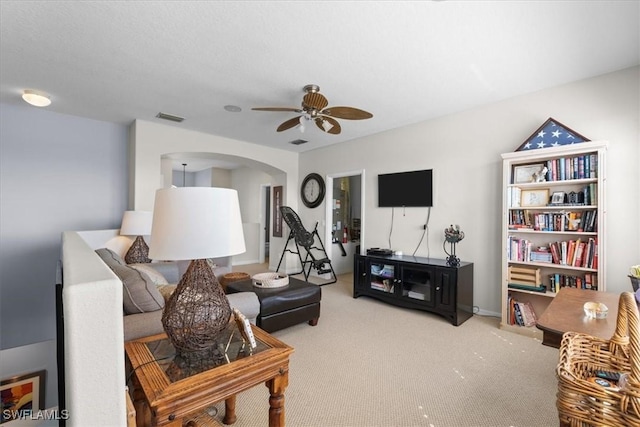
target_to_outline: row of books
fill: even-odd
[[[528,326],[534,326],[537,321],[537,317],[532,305],[530,302],[519,302],[514,298],[510,296],[508,301],[509,311],[509,322],[511,325]]]
[[[597,164],[598,158],[596,154],[587,154],[571,157],[564,157],[547,161],[547,181],[553,181],[580,179],[597,178]]]
[[[539,231],[563,231],[592,232],[597,231],[597,210],[577,211],[555,212],[542,212],[519,209],[509,210],[509,227],[512,229],[529,229]]]
[[[597,269],[598,264],[597,247],[597,238],[590,238],[585,241],[581,239],[557,242],[551,242],[549,246],[552,254],[552,262],[556,264],[566,265],[593,269]]]
[[[548,246],[538,246],[532,241],[514,236],[509,236],[507,243],[507,258],[509,261],[549,263],[579,267],[597,269],[597,241],[594,237],[584,241],[582,239],[554,242],[550,242]]]
[[[570,275],[565,275],[557,273],[549,275],[550,283],[549,291],[554,292],[558,292],[563,287],[568,287],[584,289],[598,290],[597,278],[597,274],[593,273],[587,273],[582,276]]]

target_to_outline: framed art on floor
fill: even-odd
[[[45,379],[46,371],[42,370],[36,372],[15,376],[1,381],[0,386],[0,392],[2,408],[2,412],[0,418],[0,424],[22,417],[30,417],[31,411],[35,412],[44,409],[45,391]]]

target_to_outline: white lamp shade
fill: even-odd
[[[136,236],[145,236],[151,234],[152,216],[152,212],[148,211],[125,211],[123,217],[120,232],[121,235]]]
[[[150,242],[149,258],[156,260],[189,260],[221,257],[234,255],[246,252],[237,191],[233,189],[205,187],[160,188],[156,193]]]

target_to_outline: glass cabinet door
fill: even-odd
[[[371,261],[369,265],[370,288],[375,290],[388,293],[394,293],[396,280],[395,275],[395,265],[393,264],[381,262]]]
[[[402,297],[409,299],[418,300],[427,305],[435,305],[435,278],[431,269],[406,268],[402,268]]]

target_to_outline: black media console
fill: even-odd
[[[354,258],[354,286],[353,297],[369,296],[397,306],[431,312],[444,316],[454,325],[458,326],[473,315],[473,263],[462,262],[456,267],[447,266],[446,260],[409,256],[405,255],[397,256],[360,255],[356,254]]]

